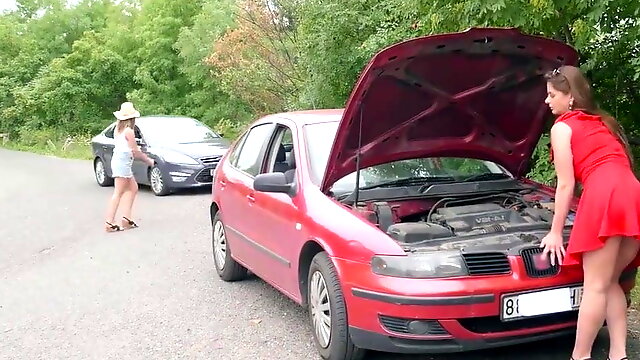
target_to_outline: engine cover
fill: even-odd
[[[529,222],[515,210],[504,208],[497,204],[488,203],[486,204],[478,204],[453,207],[439,208],[433,215],[431,220],[442,223],[451,228],[457,233],[463,232],[468,232],[474,229],[488,227],[498,224],[520,224]]]

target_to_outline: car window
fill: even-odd
[[[236,168],[252,176],[255,176],[260,173],[268,144],[274,129],[275,124],[263,124],[253,127],[248,133],[237,158]]]
[[[114,138],[114,133],[116,124],[113,124],[107,128],[104,134],[107,138]]]
[[[229,155],[229,162],[234,168],[237,164],[237,160],[244,141],[245,140],[248,133],[248,131],[241,135],[241,136],[235,143],[233,146]]]
[[[276,131],[276,135],[268,152],[269,156],[265,172],[281,172],[283,173],[293,168],[295,163],[291,158],[294,155],[292,151],[293,145],[292,132],[290,128],[281,124]]]
[[[157,117],[159,118],[146,118],[140,124],[143,130],[145,139],[151,143],[166,144],[181,144],[202,143],[219,141],[220,136],[203,123],[191,118],[165,117],[167,118]]]
[[[494,163],[489,161],[468,158],[435,157],[401,160],[361,169],[359,183],[361,187],[415,177],[450,177],[455,180],[461,180],[469,177],[490,174],[505,174],[511,176],[505,169]],[[338,126],[337,122],[304,125],[304,133],[307,147],[312,180],[319,185],[325,172],[331,147],[337,131]],[[337,181],[331,189],[335,192],[352,191],[355,187],[355,171]]]

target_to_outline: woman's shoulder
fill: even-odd
[[[554,123],[566,122],[573,119],[577,118],[581,113],[581,112],[577,110],[573,110],[564,113],[557,117]]]
[[[125,127],[122,131],[121,135],[122,134],[126,136],[130,136],[134,134],[133,129],[129,128],[130,127]]]

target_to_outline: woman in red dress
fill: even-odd
[[[627,319],[627,305],[625,296],[618,279],[626,268],[640,266],[640,185],[632,170],[632,158],[627,141],[620,126],[614,118],[600,110],[593,100],[592,93],[587,80],[577,67],[563,66],[546,75],[547,95],[545,102],[558,117],[551,129],[552,156],[557,176],[555,212],[550,232],[543,238],[544,256],[550,255],[552,264],[556,261],[564,266],[582,265],[584,273],[584,292],[579,311],[576,339],[572,355],[575,360],[590,359],[593,343],[606,318],[610,339],[609,359],[614,360],[626,359]],[[583,188],[568,246],[564,250],[562,234],[576,181],[582,183]]]

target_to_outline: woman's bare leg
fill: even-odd
[[[127,180],[129,180],[123,196],[123,217],[133,220],[132,216],[132,212],[133,204],[135,200],[138,190],[138,184],[133,177]],[[129,227],[129,224],[123,219],[122,225]]]
[[[633,238],[623,238],[621,242],[611,286],[607,295],[607,305],[606,316],[607,324],[610,340],[610,346],[609,355],[610,359],[614,360],[623,359],[626,355],[627,325],[627,304],[625,295],[619,283],[619,279],[623,271],[633,260],[636,256],[640,248],[640,241]]]
[[[116,213],[122,197],[125,190],[127,186],[127,179],[125,178],[116,177],[114,180],[114,191],[109,201],[106,214],[106,220],[104,221],[114,224],[115,218]],[[108,227],[105,223],[105,227],[108,231]]]
[[[607,295],[611,286],[616,263],[620,247],[621,237],[612,237],[607,240],[602,248],[592,251],[583,254],[584,283],[584,292],[579,311],[576,339],[572,356],[576,359],[590,358],[594,341],[599,331],[602,327],[605,319],[607,304]]]

